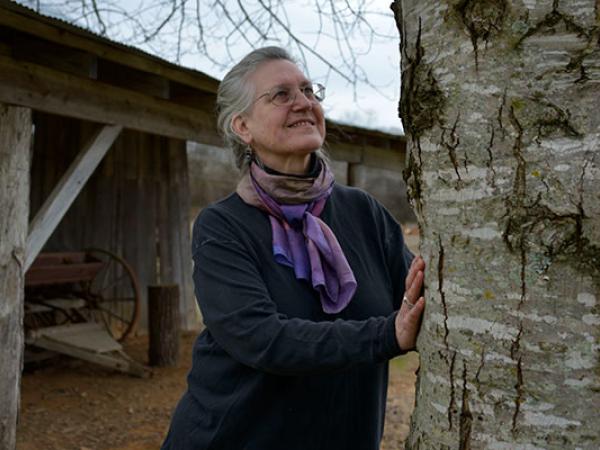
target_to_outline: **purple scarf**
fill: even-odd
[[[283,175],[273,175],[266,172],[254,161],[238,183],[237,192],[246,203],[267,212],[271,224],[274,259],[279,263],[293,268],[297,279],[307,280],[319,294],[323,311],[332,314],[340,312],[348,305],[355,292],[357,285],[353,273],[334,233],[319,217],[333,188],[334,176],[324,161],[320,160],[321,170],[316,177],[298,177]]]

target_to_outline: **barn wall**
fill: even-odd
[[[191,200],[192,207],[190,216],[194,218],[203,207],[217,200],[226,196],[235,190],[238,178],[238,173],[229,150],[190,142],[188,148]],[[401,175],[398,171],[365,166],[360,164],[350,164],[344,161],[331,160],[331,164],[337,183],[358,187],[368,192],[380,201],[400,223],[408,223],[417,221],[415,217],[406,195],[406,186]]]
[[[43,251],[79,250],[90,247],[106,249],[125,257],[137,274],[142,290],[142,308],[138,330],[142,332],[147,329],[147,311],[146,288],[149,284],[176,283],[180,285],[182,294],[181,310],[184,328],[189,329],[197,325],[197,312],[191,284],[191,262],[189,228],[189,195],[185,141],[161,137],[131,130],[124,130],[79,195],[45,246]],[[35,129],[31,184],[31,220],[44,201],[97,125],[93,123],[36,112],[34,119]]]

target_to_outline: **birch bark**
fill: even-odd
[[[600,449],[600,169],[600,1],[590,0],[445,0],[397,0],[392,5],[401,34],[402,74],[401,116],[409,139],[407,181],[422,232],[421,254],[428,260],[426,297],[428,302],[418,348],[422,359],[407,449]]]

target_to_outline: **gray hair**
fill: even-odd
[[[225,141],[226,145],[232,149],[236,165],[242,173],[246,171],[250,162],[246,155],[248,147],[233,130],[232,123],[234,116],[246,112],[252,105],[255,93],[255,88],[249,81],[250,76],[262,63],[274,60],[287,60],[297,65],[297,61],[284,49],[274,46],[270,46],[257,49],[249,53],[226,74],[219,86],[217,93],[216,107],[217,113],[217,127]],[[319,149],[318,154],[323,156],[323,152]]]

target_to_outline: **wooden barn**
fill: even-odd
[[[149,54],[106,39],[62,21],[42,15],[7,0],[0,0],[0,362],[0,402],[5,406],[0,413],[0,448],[12,448],[22,366],[25,275],[41,252],[78,252],[92,248],[105,250],[126,260],[135,274],[141,298],[137,331],[144,333],[147,328],[146,286],[172,284],[179,285],[181,325],[183,329],[195,329],[201,324],[192,289],[190,243],[190,178],[197,175],[188,171],[187,147],[190,142],[219,147],[222,143],[215,127],[214,105],[218,81],[202,73],[172,64]],[[402,137],[328,122],[329,154],[346,173],[346,181],[349,185],[363,167],[402,171],[406,147]]]

